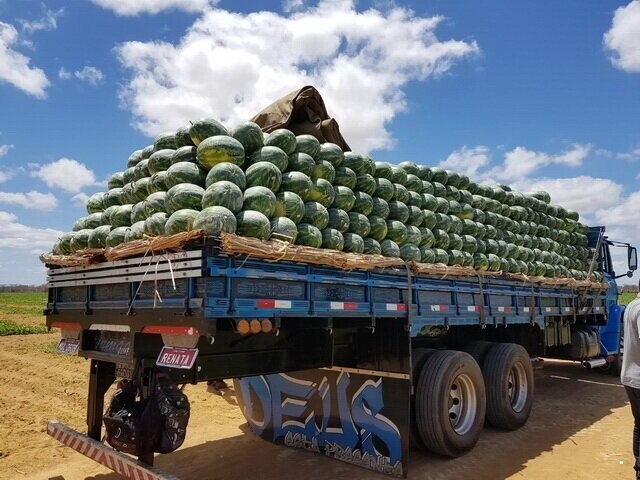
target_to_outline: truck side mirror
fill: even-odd
[[[633,271],[637,270],[637,251],[635,247],[629,246],[628,249],[628,270]]]

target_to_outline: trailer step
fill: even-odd
[[[128,455],[119,452],[108,446],[74,430],[69,427],[54,420],[50,420],[47,426],[47,434],[54,438],[65,445],[108,468],[126,478],[133,480],[178,480],[176,477],[165,474],[152,467],[143,464]]]

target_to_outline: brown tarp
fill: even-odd
[[[314,135],[321,143],[329,142],[337,144],[345,151],[351,151],[340,132],[336,119],[330,118],[320,93],[312,86],[306,86],[277,100],[265,108],[251,120],[256,123],[267,133],[280,128],[287,128],[297,135],[306,134]]]

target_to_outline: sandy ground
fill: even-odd
[[[546,362],[545,368],[536,372],[536,399],[532,417],[525,427],[515,432],[504,432],[486,428],[477,447],[464,457],[451,460],[413,452],[409,464],[409,479],[443,479],[472,480],[519,479],[633,479],[631,445],[632,418],[624,390],[613,377],[597,372],[587,372],[577,365]],[[0,479],[35,479],[68,480],[77,479],[118,480],[118,476],[49,438],[44,432],[47,419],[55,418],[83,432],[88,364],[82,359],[52,354],[52,346],[59,336],[45,334],[16,337],[0,337]],[[309,453],[272,445],[248,433],[232,392],[224,397],[208,394],[203,385],[186,387],[192,406],[192,415],[187,440],[181,449],[171,454],[156,457],[156,467],[181,479],[274,479],[283,478],[328,479],[382,479],[387,477]]]

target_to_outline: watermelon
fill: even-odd
[[[113,205],[106,208],[101,214],[101,225],[110,225],[110,217],[112,213],[116,208],[117,206]],[[84,224],[84,219],[82,218],[77,220],[74,224],[73,229],[75,231],[82,229]]]
[[[486,223],[487,215],[481,210],[477,209],[473,209],[473,215],[472,220],[473,220],[482,224]]]
[[[551,196],[546,192],[542,191],[538,191],[538,192],[531,193],[530,196],[543,202],[548,205],[551,201]]]
[[[455,249],[451,249],[449,252],[449,265],[453,265],[462,266],[464,265],[465,258],[463,254],[464,253],[459,250]]]
[[[430,210],[423,210],[423,221],[421,225],[423,227],[430,228],[428,229],[433,229],[437,224],[438,219],[437,214]]]
[[[67,255],[72,253],[71,246],[71,241],[74,235],[74,232],[66,232],[61,235],[58,240],[58,246],[60,254]]]
[[[419,194],[422,193],[422,180],[420,180],[420,178],[413,174],[408,174],[407,179],[404,185],[405,185],[408,190]]]
[[[161,171],[167,170],[171,165],[172,163],[172,158],[175,150],[169,149],[162,149],[154,152],[148,160],[148,164],[147,166],[150,173],[151,174]]]
[[[448,249],[450,241],[449,234],[445,231],[441,229],[434,229],[433,232],[435,240],[434,244],[436,248],[444,249],[444,250]]]
[[[191,209],[182,209],[173,213],[168,219],[165,225],[165,235],[173,235],[182,232],[193,230],[193,224],[199,212]]]
[[[343,233],[344,242],[343,251],[353,253],[364,253],[364,242],[363,238],[359,235],[351,232]]]
[[[392,171],[391,182],[395,184],[400,184],[404,185],[406,183],[407,177],[407,173],[401,168],[397,166],[392,166],[391,169]]]
[[[446,188],[446,193],[445,197],[450,201],[455,201],[457,202],[460,198],[460,191],[455,187],[451,185],[447,185]]]
[[[345,166],[337,167],[335,174],[334,185],[343,186],[347,187],[353,190],[356,186],[357,182],[357,176],[355,172],[351,169]]]
[[[106,248],[106,239],[112,228],[110,225],[103,225],[95,228],[90,232],[88,239],[88,248]]]
[[[372,214],[373,206],[373,198],[366,193],[359,191],[354,192],[355,198],[355,202],[352,211],[366,215]]]
[[[302,223],[297,225],[298,233],[295,244],[300,245],[318,248],[321,248],[323,239],[321,232],[314,226],[306,223]]]
[[[302,153],[306,154],[314,159],[319,155],[321,149],[320,142],[312,135],[305,134],[296,136],[296,144],[295,153]]]
[[[361,191],[369,195],[373,195],[377,188],[376,180],[371,174],[365,173],[366,174],[361,174],[357,176],[356,186],[356,190]]]
[[[103,201],[105,207],[121,205],[122,203],[122,187],[116,187],[109,190],[106,194]]]
[[[422,227],[419,228],[421,235],[421,240],[418,246],[422,246],[430,248],[434,246],[435,242],[435,237],[431,229]]]
[[[201,142],[198,146],[196,154],[199,164],[204,168],[208,170],[220,163],[228,162],[240,166],[244,165],[245,157],[245,153],[244,148],[240,142],[232,137],[221,135],[211,137],[207,138]]]
[[[463,220],[463,224],[462,233],[466,235],[470,235],[473,236],[477,234],[478,230],[478,228],[475,222],[471,220]]]
[[[387,201],[379,197],[372,197],[373,203],[373,208],[371,214],[378,216],[386,220],[388,218],[390,211]]]
[[[406,242],[400,246],[400,258],[407,262],[420,262],[422,257],[420,249],[412,243]]]
[[[256,238],[264,240],[269,238],[271,231],[271,225],[269,219],[261,212],[249,209],[245,209],[236,215],[237,225],[237,234],[243,236]],[[252,187],[255,188],[264,188],[262,187]]]
[[[194,146],[184,146],[175,150],[171,158],[171,163],[173,164],[181,162],[197,163],[197,148]]]
[[[249,158],[249,163],[252,165],[259,162],[266,162],[273,163],[283,173],[289,165],[289,157],[283,149],[271,145],[267,145],[255,151]]]
[[[353,208],[356,199],[354,194],[352,190],[345,186],[338,186],[334,188],[336,196],[334,201],[331,207],[339,208],[348,212]]]
[[[336,174],[335,169],[332,164],[327,161],[318,161],[315,166],[311,177],[313,180],[320,179],[324,179],[331,183],[335,180],[335,176]]]
[[[393,199],[395,193],[394,184],[390,180],[383,178],[376,178],[376,188],[375,195],[388,202]]]
[[[438,182],[432,182],[434,192],[433,193],[434,196],[438,198],[439,197],[445,197],[447,193],[446,187],[442,184]]]
[[[435,250],[425,246],[420,246],[421,260],[419,262],[432,264],[436,262],[436,254]]]
[[[381,242],[387,235],[387,224],[385,219],[381,217],[374,215],[369,215],[368,219],[370,226],[369,237]]]
[[[136,171],[135,167],[128,167],[123,173],[123,180],[124,184],[126,184],[136,180]]]
[[[139,179],[146,177],[150,177],[151,175],[148,165],[149,160],[147,159],[142,159],[135,167],[135,176],[136,180]]]
[[[341,165],[343,167],[348,168],[357,174],[366,173],[366,169],[368,168],[365,164],[365,160],[364,156],[354,152],[345,152],[343,161]]]
[[[425,194],[433,195],[435,191],[434,185],[431,182],[423,180],[422,185],[423,183],[422,193]]]
[[[125,236],[125,243],[136,240],[143,239],[144,237],[144,229],[145,221],[139,221],[134,223],[133,223],[131,227],[126,231]]]
[[[458,218],[458,217],[451,215],[449,215],[450,225],[449,232],[459,234],[459,235],[463,233],[464,226],[463,221]]]
[[[364,247],[363,253],[368,254],[379,255],[382,253],[381,246],[379,242],[373,238],[368,237],[363,239]]]
[[[492,253],[487,254],[488,266],[488,270],[493,271],[499,271],[500,269],[500,258],[496,255]]]
[[[295,193],[286,191],[280,191],[276,197],[277,202],[274,214],[274,217],[287,217],[295,223],[299,223],[304,215],[304,203],[300,196]]]
[[[432,169],[431,167],[432,177],[432,182],[437,182],[443,185],[447,184],[448,180],[448,176],[447,172],[443,169],[438,167],[433,167]]]
[[[396,258],[400,257],[400,249],[398,245],[393,241],[389,239],[386,239],[380,242],[382,255],[386,257],[392,257]]]
[[[413,191],[409,191],[409,197],[406,203],[409,206],[415,206],[419,208],[422,208],[423,204],[423,200],[421,194],[419,194]]]
[[[459,176],[461,175],[456,172],[446,170],[447,176],[447,181],[442,183],[447,183],[445,184],[449,186],[456,187],[457,188],[460,184],[461,177]]]
[[[319,178],[314,180],[312,189],[307,197],[311,201],[315,201],[320,203],[324,206],[328,208],[332,205],[335,199],[335,190],[331,183],[327,179]]]
[[[246,189],[246,179],[245,174],[240,167],[232,163],[226,162],[218,164],[211,168],[207,174],[205,181],[205,185],[207,188],[218,181],[228,181],[238,186],[240,190]]]
[[[328,225],[329,227],[337,230],[342,233],[346,232],[349,228],[350,224],[350,219],[349,214],[345,211],[341,209],[337,208],[329,208],[328,210],[329,220]]]
[[[436,212],[445,214],[449,213],[450,203],[446,198],[438,197],[437,196],[437,201]]]
[[[114,227],[123,227],[131,225],[132,209],[133,205],[127,204],[128,205],[117,206],[111,214],[110,219],[110,224]],[[89,227],[86,221],[84,226]]]
[[[473,236],[469,235],[462,235],[461,238],[463,243],[462,246],[461,250],[464,251],[474,254],[477,250],[477,245],[476,240]]]
[[[158,212],[149,216],[145,221],[145,234],[156,236],[161,236],[165,234],[165,226],[169,216],[164,212]]]
[[[270,239],[275,239],[295,243],[296,238],[298,233],[296,224],[290,219],[286,217],[278,217],[271,220],[270,224],[271,226]]]
[[[144,221],[147,217],[146,212],[146,202],[139,202],[134,204],[132,208],[131,217],[131,225],[140,221]]]
[[[303,201],[307,200],[313,186],[313,184],[310,178],[302,172],[294,171],[290,171],[282,174],[281,190],[296,193]]]
[[[416,174],[423,182],[423,186],[425,182],[429,182],[432,180],[433,174],[431,168],[428,167],[423,165],[418,165],[418,171]]]
[[[343,234],[338,230],[330,227],[324,229],[321,231],[322,241],[321,247],[323,248],[335,250],[342,251],[344,247],[344,239]]]
[[[337,145],[332,143],[328,143],[321,144],[319,153],[317,154],[316,159],[318,163],[324,162],[328,162],[335,168],[341,165],[344,159],[344,153],[341,148]]]
[[[405,203],[408,202],[409,198],[409,192],[403,185],[399,184],[394,184],[394,191],[393,200],[394,200]]]
[[[175,149],[179,149],[186,146],[194,146],[193,140],[191,138],[189,131],[190,130],[189,126],[184,126],[186,127],[181,127],[176,131],[175,136]]]
[[[393,200],[395,201],[388,202],[390,211],[389,217],[388,218],[392,220],[398,220],[404,223],[408,221],[409,215],[409,210],[407,206],[402,202]]]
[[[84,226],[85,218],[86,217],[79,217],[74,223],[72,229],[73,233],[81,230],[85,228]],[[106,222],[104,222],[105,214],[106,211],[102,213],[101,214],[102,223],[105,224],[109,224],[109,219],[110,213],[117,207],[115,206],[111,206],[113,207],[108,207],[110,208],[109,213],[107,216]]]
[[[392,176],[392,172],[391,165],[385,162],[375,162],[376,169],[374,175],[375,178],[382,178],[390,180]]]
[[[105,241],[106,247],[110,247],[112,248],[118,246],[126,241],[126,235],[130,227],[126,227],[122,226],[124,227],[119,227],[115,228],[109,232],[107,236]]]
[[[214,206],[219,206],[224,207],[234,213],[237,213],[242,210],[244,199],[243,193],[238,186],[226,180],[222,180],[210,185],[203,194],[201,204],[202,208],[206,208]]]
[[[407,231],[406,227],[403,222],[396,220],[387,220],[387,234],[386,238],[392,240],[398,244],[401,244],[405,242],[407,238]]]
[[[473,209],[470,205],[466,204],[462,204],[460,209],[456,214],[459,218],[463,220],[468,219],[470,220],[474,218],[474,213]]]
[[[165,149],[172,149],[172,150],[176,148],[176,137],[174,132],[164,132],[155,137],[154,143],[154,149],[156,152]]]
[[[409,217],[407,221],[409,225],[412,225],[418,227],[423,223],[424,217],[423,211],[416,206],[412,205],[408,207]]]
[[[121,187],[124,185],[124,173],[122,172],[115,172],[108,180],[108,186],[109,190]]]
[[[282,180],[282,175],[279,169],[273,164],[269,162],[257,162],[248,167],[245,172],[246,177],[247,187],[254,187],[259,186],[269,188],[273,193],[277,192],[280,187]]]
[[[566,210],[566,215],[567,219],[577,222],[579,221],[579,213],[572,210]]]
[[[142,202],[146,198],[153,192],[152,190],[151,177],[145,177],[140,179],[133,182],[133,200],[136,202]]]
[[[127,183],[122,187],[121,194],[121,200],[123,204],[132,203],[138,201],[134,194],[134,183]]]
[[[86,204],[86,208],[88,213],[96,213],[101,212],[105,209],[104,198],[107,192],[98,192],[90,196]]]
[[[418,174],[418,166],[416,163],[408,161],[403,161],[405,162],[401,162],[398,166],[404,170],[407,174],[411,174],[416,175]]]
[[[139,150],[135,150],[129,157],[127,162],[127,166],[128,168],[135,167],[142,159],[142,151],[141,149]]]
[[[205,231],[207,235],[213,236],[217,236],[221,233],[236,233],[237,225],[237,221],[235,216],[229,209],[219,206],[206,207],[196,215],[192,226],[194,230],[201,229]]]
[[[145,211],[146,216],[148,217],[155,213],[162,212],[166,212],[166,202],[167,192],[155,192],[147,197],[147,200],[144,201]]]
[[[284,129],[277,129],[270,133],[264,140],[264,146],[270,146],[277,147],[286,153],[287,156],[292,154],[295,152],[297,143],[295,135],[291,131]]]
[[[446,250],[439,248],[435,248],[434,251],[436,257],[434,263],[448,265],[449,263],[449,255]]]
[[[355,233],[362,237],[366,237],[370,231],[370,223],[367,217],[361,213],[355,212],[349,212],[349,225],[348,232]]]
[[[170,166],[167,171],[167,175],[165,179],[165,184],[170,188],[181,183],[189,183],[203,187],[205,186],[206,172],[197,165],[190,162],[178,162]]]
[[[449,239],[449,249],[452,250],[462,250],[464,245],[464,242],[461,236],[457,234],[453,233],[448,233]]]
[[[166,183],[167,177],[167,171],[162,171],[156,173],[151,176],[149,181],[148,188],[148,193],[150,194],[155,192],[164,191],[168,190],[168,187]]]
[[[141,161],[149,158],[150,156],[154,151],[154,147],[153,145],[149,145],[142,149],[142,155],[141,153],[142,159]]]
[[[256,211],[262,213],[265,217],[270,218],[273,216],[276,208],[277,202],[276,196],[272,191],[265,187],[259,186],[251,187],[244,191],[244,196],[243,209]]]
[[[205,191],[201,186],[185,183],[172,186],[166,193],[165,203],[166,211],[169,215],[176,211],[184,208],[197,210],[201,209],[202,198],[205,192]]]
[[[473,255],[472,254],[468,252],[462,251],[463,261],[463,266],[468,267],[473,267],[474,261]]]
[[[304,214],[302,219],[302,223],[310,224],[314,226],[320,230],[326,228],[329,223],[329,215],[327,209],[323,205],[318,202],[313,201],[309,201],[304,203]]]
[[[245,153],[249,156],[254,152],[263,146],[263,134],[260,126],[252,122],[245,122],[235,127],[231,132],[231,136],[240,142],[244,149]]]
[[[375,173],[376,168],[375,161],[368,155],[364,155],[363,158],[364,163],[361,171],[360,172],[356,172],[358,175],[363,174],[367,174],[373,176]]]
[[[406,226],[407,232],[407,242],[412,243],[416,245],[420,245],[422,241],[422,235],[420,229],[417,227],[409,225],[410,226]]]
[[[194,145],[199,146],[201,142],[210,137],[219,136],[228,136],[229,132],[221,123],[214,119],[210,118],[203,118],[191,123],[189,130],[189,134]]]

